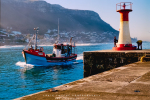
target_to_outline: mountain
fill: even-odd
[[[12,27],[12,30],[19,31],[23,33],[23,34],[34,33],[33,28],[38,26],[39,28],[40,26],[40,32],[38,33],[42,34],[46,33],[48,29],[57,29],[58,25],[58,17],[59,19],[60,27],[60,31],[77,31],[92,32],[96,32],[97,34],[101,34],[104,32],[113,32],[111,39],[114,36],[118,36],[118,31],[117,31],[111,27],[108,23],[104,22],[96,12],[87,10],[79,10],[67,9],[59,5],[54,4],[50,4],[44,1],[38,0],[1,0],[1,23],[3,28]]]

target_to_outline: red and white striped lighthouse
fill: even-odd
[[[131,13],[132,9],[132,3],[130,2],[122,2],[117,4],[116,5],[116,9],[118,13],[119,11],[120,15],[120,26],[119,33],[118,44],[117,42],[116,47],[113,47],[113,50],[134,50],[137,48],[134,46],[132,46],[131,37],[130,38],[129,24],[129,20],[128,16],[130,11]],[[119,10],[118,8],[119,6]]]

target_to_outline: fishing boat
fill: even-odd
[[[36,31],[35,34],[32,39],[35,39],[35,44],[34,49],[31,44],[30,46],[30,41],[29,43],[25,49],[23,49],[22,53],[26,63],[27,64],[39,65],[46,66],[63,65],[69,65],[76,61],[77,55],[75,52],[76,48],[75,43],[72,43],[72,37],[70,40],[70,44],[66,43],[68,44],[61,44],[57,41],[53,46],[53,52],[50,54],[45,54],[43,47],[39,47],[38,49],[37,42],[37,34],[39,30],[39,28],[38,27],[33,29]],[[58,34],[58,38],[59,40],[59,36]]]

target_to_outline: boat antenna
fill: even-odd
[[[70,45],[72,45],[72,38],[74,37],[71,37],[70,40]]]
[[[35,50],[37,50],[37,34],[39,30],[39,27],[35,28],[34,27],[35,33],[35,40],[36,38],[35,45]]]

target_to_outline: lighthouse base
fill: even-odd
[[[113,47],[113,50],[118,50],[116,51],[123,50],[136,50],[136,46],[132,46],[132,44],[126,44],[128,45],[122,44],[118,44],[117,43],[118,47]]]
[[[113,47],[113,50],[118,50],[116,51],[123,50],[136,50],[136,47]]]

